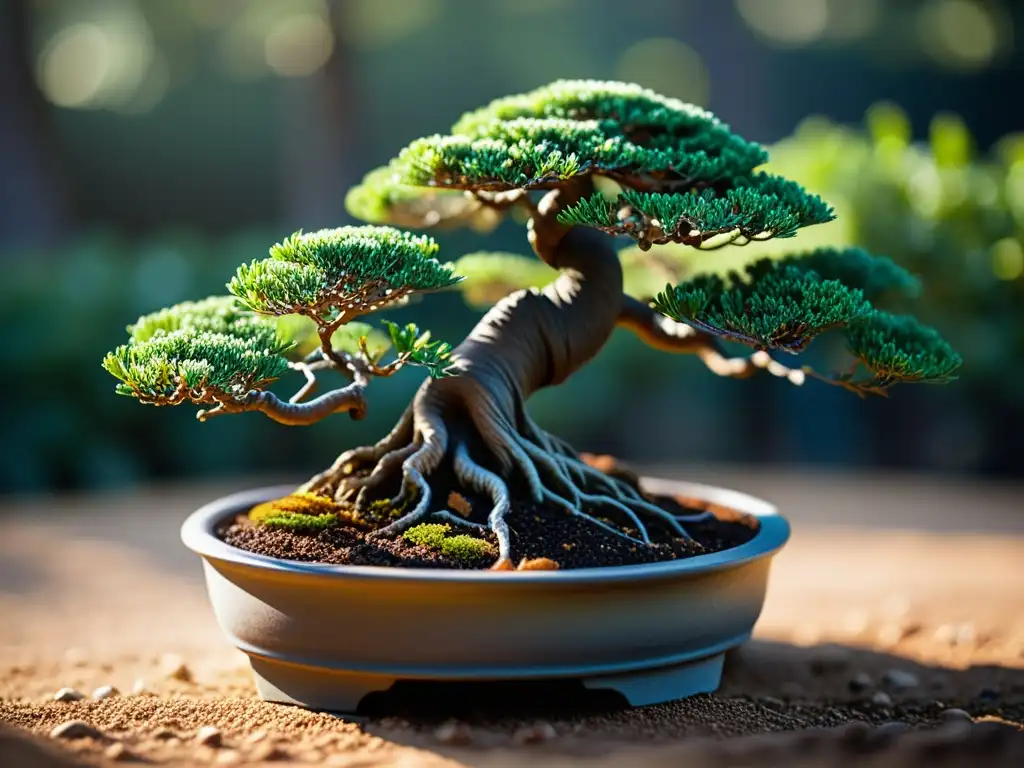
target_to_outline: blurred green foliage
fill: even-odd
[[[923,277],[925,289],[914,305],[915,314],[939,328],[965,357],[962,381],[956,385],[958,399],[975,397],[981,389],[1018,410],[1024,403],[1019,385],[1024,366],[1024,134],[1003,139],[987,154],[980,154],[969,131],[958,117],[944,113],[932,119],[927,142],[912,143],[910,122],[897,106],[882,102],[867,112],[865,129],[853,129],[816,118],[805,121],[792,136],[772,148],[772,170],[794,178],[835,204],[838,222],[808,230],[801,244],[857,245],[886,256]]]

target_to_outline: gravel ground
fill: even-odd
[[[576,690],[410,689],[378,702],[376,710],[359,722],[263,703],[256,696],[243,659],[221,637],[207,605],[198,561],[178,544],[176,528],[191,508],[231,488],[157,489],[129,496],[68,498],[5,504],[0,521],[0,766],[115,764],[141,760],[163,765],[232,764],[387,766],[764,765],[809,766],[1024,765],[1024,490],[1013,488],[865,479],[719,473],[719,481],[778,500],[794,522],[794,538],[775,564],[768,602],[753,642],[730,657],[719,694],[635,710],[617,709],[606,699],[581,698]]]

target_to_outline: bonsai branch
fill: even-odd
[[[736,378],[746,378],[760,370],[765,370],[773,376],[785,378],[795,385],[802,385],[805,379],[805,370],[792,369],[772,359],[767,352],[759,351],[748,357],[727,357],[713,335],[667,317],[634,298],[624,295],[618,325],[632,331],[644,342],[656,349],[669,352],[696,354],[710,371],[718,375]]]

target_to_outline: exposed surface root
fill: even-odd
[[[566,443],[542,430],[519,406],[517,415],[508,419],[503,410],[473,389],[474,404],[466,401],[466,391],[456,389],[457,397],[437,397],[440,387],[427,384],[418,395],[410,412],[390,435],[376,445],[348,451],[328,470],[304,485],[352,507],[356,517],[378,522],[379,527],[367,537],[373,539],[391,538],[429,519],[494,534],[499,549],[495,568],[506,568],[511,563],[513,544],[508,518],[514,501],[547,504],[636,546],[649,546],[668,537],[691,539],[684,525],[704,521],[712,514],[676,515],[651,502],[631,483],[585,463]],[[443,501],[452,490],[490,501],[490,510],[473,521],[449,511]]]

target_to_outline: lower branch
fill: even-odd
[[[774,360],[765,351],[759,351],[748,357],[727,357],[713,336],[667,317],[634,298],[624,295],[618,325],[630,330],[651,347],[666,352],[696,354],[710,371],[717,375],[735,378],[746,378],[763,369],[774,376],[784,378],[798,386],[805,382],[804,370],[789,368]]]

